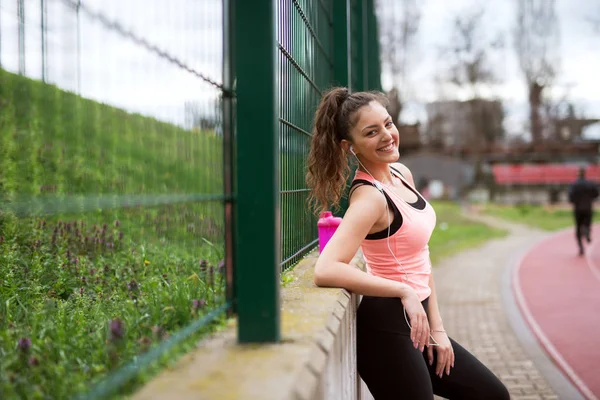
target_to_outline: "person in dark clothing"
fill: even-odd
[[[576,227],[576,237],[579,248],[579,255],[584,255],[583,238],[585,238],[589,244],[591,241],[591,226],[593,211],[593,202],[599,196],[599,192],[597,184],[585,178],[585,169],[581,168],[579,172],[579,178],[569,186],[569,200],[573,205],[573,209]]]

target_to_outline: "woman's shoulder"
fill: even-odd
[[[414,187],[414,181],[412,173],[409,168],[405,165],[399,162],[395,162],[397,163],[393,163],[390,165],[403,175],[405,179],[407,179]]]

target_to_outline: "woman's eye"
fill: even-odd
[[[378,131],[375,130],[373,130],[369,132],[368,135],[372,135],[376,133]]]
[[[393,125],[393,122],[391,121],[389,121],[386,123],[386,127],[389,127]]]

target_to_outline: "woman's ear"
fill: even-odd
[[[354,149],[353,148],[352,143],[347,140],[343,139],[341,143],[342,147],[346,153],[348,153],[356,155],[356,153]]]

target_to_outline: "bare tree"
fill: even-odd
[[[421,3],[417,0],[378,0],[377,9],[379,13],[378,18],[381,30],[380,38],[382,67],[391,76],[392,84],[387,94],[390,101],[389,111],[395,123],[399,123],[400,114],[402,109],[402,98],[408,86],[408,77],[414,53],[414,46],[419,27],[421,16]]]
[[[497,77],[490,61],[490,52],[502,48],[503,44],[502,37],[499,35],[489,40],[483,24],[484,10],[480,8],[472,11],[462,11],[453,18],[453,29],[449,44],[442,48],[442,55],[449,64],[448,75],[449,81],[457,87],[468,91],[470,98],[474,99],[482,97],[480,91],[482,87],[497,82]]]
[[[459,94],[467,98],[466,102],[450,102],[451,107],[445,111],[451,119],[461,124],[461,128],[453,127],[455,139],[455,150],[468,150],[473,156],[475,173],[474,180],[480,183],[483,179],[483,153],[503,136],[502,122],[504,115],[501,102],[484,99],[483,88],[491,92],[493,84],[499,83],[499,75],[494,66],[494,57],[499,54],[503,47],[503,41],[501,33],[492,32],[488,30],[484,20],[485,12],[484,8],[471,8],[462,10],[452,17],[452,30],[447,43],[440,47],[441,82],[447,86],[453,87]]]
[[[498,106],[482,99],[482,90],[499,81],[498,73],[494,69],[492,60],[494,55],[503,48],[503,42],[501,34],[486,31],[484,21],[485,11],[481,8],[479,9],[463,10],[455,15],[452,20],[452,31],[447,45],[441,47],[440,57],[444,65],[442,79],[467,96],[468,119],[466,123],[472,126],[464,132],[470,132],[470,137],[465,137],[462,142],[478,148],[492,144],[500,137],[500,133],[495,125],[490,123],[495,119],[490,117],[490,113],[494,114],[498,112]]]
[[[540,109],[542,105],[544,90],[551,86],[557,73],[559,65],[558,47],[559,43],[559,32],[558,21],[555,9],[555,0],[517,0],[517,22],[515,32],[515,48],[524,77],[527,85],[530,110],[530,126],[533,143],[542,141],[543,131],[543,126]]]

